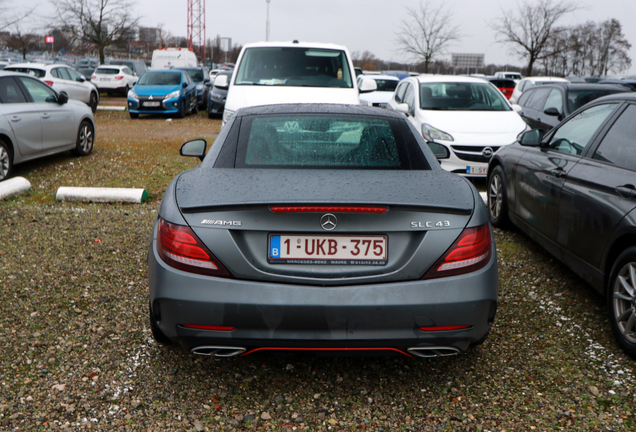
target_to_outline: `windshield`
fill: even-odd
[[[186,70],[186,71],[190,77],[194,82],[202,82],[204,79],[204,75],[203,71],[199,69],[194,70],[192,69],[188,69],[190,70]]]
[[[242,122],[240,131],[241,143],[237,158],[237,166],[249,168],[255,167],[290,168],[345,168],[390,169],[404,170],[413,169],[430,169],[417,142],[408,131],[401,132],[398,120],[372,117],[332,115],[301,115],[256,116]]]
[[[44,77],[46,73],[45,70],[31,68],[25,67],[6,67],[5,70],[10,71],[18,72],[27,74],[35,77],[40,78]]]
[[[181,72],[156,72],[154,73],[145,73],[139,80],[137,84],[140,85],[177,85],[181,84]]]
[[[247,48],[238,69],[235,85],[270,85],[312,87],[329,87],[352,88],[353,84],[349,67],[348,60],[344,51],[339,50],[304,48],[264,47],[265,48]]]
[[[501,94],[489,83],[458,82],[454,83],[435,82],[433,83],[420,83],[420,106],[422,110],[442,110],[465,111],[509,111],[511,109]]]

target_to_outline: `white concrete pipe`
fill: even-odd
[[[133,188],[102,188],[80,187],[59,187],[55,198],[59,201],[77,201],[103,203],[116,202],[141,203],[149,197],[145,189]]]
[[[31,189],[31,184],[28,180],[23,177],[16,177],[0,182],[0,200],[10,196],[16,195],[24,191]]]

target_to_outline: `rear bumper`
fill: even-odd
[[[280,348],[285,351],[302,349],[343,354],[368,350],[388,354],[406,354],[408,349],[415,347],[447,347],[463,351],[487,334],[493,322],[497,301],[498,278],[495,252],[486,267],[471,274],[440,279],[379,284],[322,287],[217,278],[192,274],[169,267],[159,258],[153,241],[148,257],[149,271],[150,304],[158,326],[165,335],[188,351],[201,346],[243,347],[246,354]],[[182,327],[187,324],[196,325],[234,327],[232,331],[198,330]],[[468,325],[467,330],[423,331],[420,327],[457,326]]]

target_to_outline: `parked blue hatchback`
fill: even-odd
[[[136,84],[128,94],[128,109],[131,118],[138,118],[140,114],[174,114],[181,119],[188,113],[198,113],[196,85],[187,73],[179,70],[157,70],[146,72],[141,76]]]

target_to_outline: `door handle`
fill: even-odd
[[[632,198],[636,197],[636,189],[633,185],[629,184],[624,185],[616,187],[616,189],[615,189],[620,196],[624,198]]]
[[[12,122],[17,122],[21,121],[21,118],[18,116],[13,116],[11,119]]]
[[[560,178],[566,175],[566,173],[561,167],[551,170],[551,172],[555,177]]]
[[[51,117],[50,116],[48,113],[43,113],[42,116],[43,119],[47,119]]]

